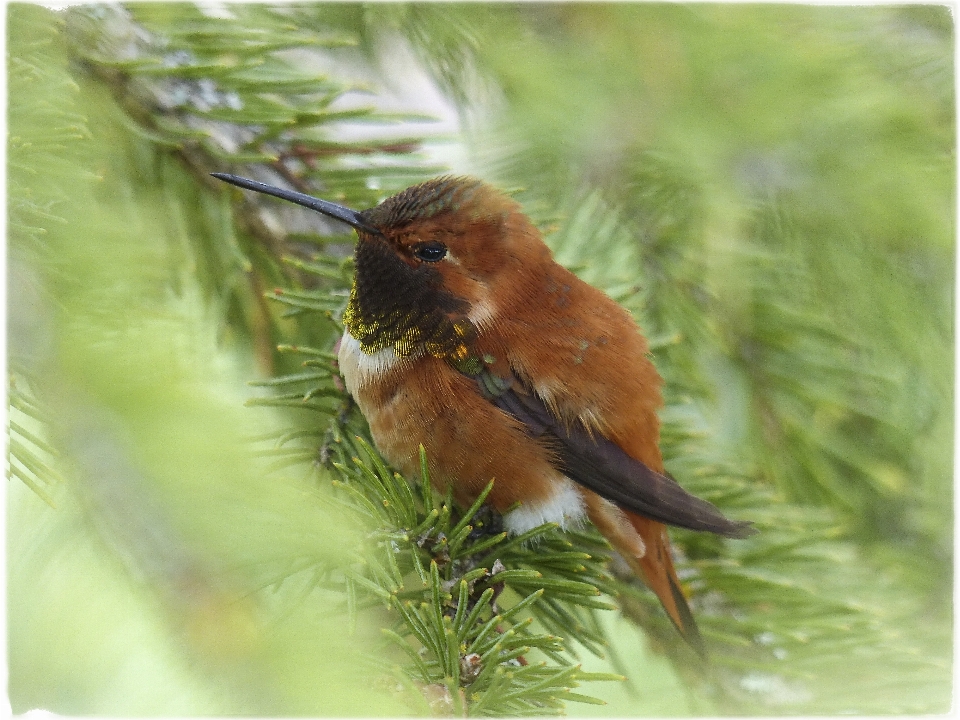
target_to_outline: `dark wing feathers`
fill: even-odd
[[[489,391],[490,383],[484,383],[477,377],[483,392],[496,406],[522,423],[530,435],[546,439],[557,453],[561,471],[571,479],[624,509],[665,524],[737,538],[755,533],[748,522],[729,520],[713,505],[688,493],[672,478],[653,470],[640,461],[628,455],[617,445],[605,437],[592,435],[582,428],[566,426],[554,417],[542,399],[516,382],[495,396]]]

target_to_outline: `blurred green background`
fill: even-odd
[[[384,612],[372,606],[348,633],[338,598],[297,569],[314,563],[336,568],[363,532],[334,508],[316,472],[255,451],[258,442],[291,426],[315,430],[318,416],[280,408],[244,408],[256,392],[246,383],[299,368],[277,343],[330,345],[336,328],[285,315],[263,296],[298,279],[281,259],[308,245],[338,261],[349,252],[349,237],[317,240],[295,210],[246,204],[205,177],[210,171],[287,173],[312,192],[362,209],[417,180],[447,171],[474,174],[516,193],[562,262],[627,305],[653,343],[655,362],[668,383],[663,446],[670,470],[693,489],[716,492],[761,528],[762,540],[724,547],[686,532],[674,535],[709,638],[732,647],[707,670],[688,667],[661,636],[646,634],[615,612],[599,613],[611,644],[604,660],[581,652],[586,669],[622,672],[629,680],[584,689],[609,705],[570,707],[571,715],[938,713],[950,707],[952,671],[955,168],[954,28],[950,8],[675,4],[307,4],[292,6],[150,3],[50,9],[8,4],[8,347],[10,444],[7,525],[9,697],[14,713],[40,707],[64,714],[398,715],[417,711],[404,690],[370,678]]]

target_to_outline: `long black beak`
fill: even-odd
[[[240,187],[269,195],[295,203],[341,221],[361,231],[378,235],[382,234],[379,230],[366,223],[358,212],[342,206],[298,192],[287,190],[242,177],[224,173],[210,173],[213,177]]]

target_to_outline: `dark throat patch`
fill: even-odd
[[[441,288],[441,274],[435,268],[425,265],[412,267],[402,260],[386,240],[366,235],[357,244],[355,277],[348,305],[343,317],[344,326],[359,343],[363,353],[372,354],[391,347],[400,358],[424,351],[434,356],[453,360],[468,353],[476,331],[467,317],[468,303]]]

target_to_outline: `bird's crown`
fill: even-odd
[[[384,229],[396,228],[420,221],[429,220],[445,214],[462,212],[470,207],[472,201],[476,200],[485,186],[482,182],[473,178],[453,176],[442,176],[408,188],[388,198],[376,206],[360,213],[373,227]]]

